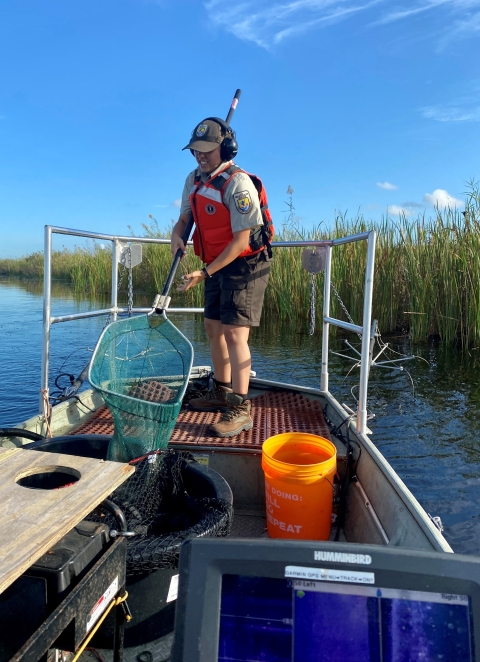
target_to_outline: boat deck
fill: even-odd
[[[219,438],[208,434],[209,427],[220,419],[221,412],[201,412],[183,408],[180,413],[169,444],[173,448],[192,451],[198,459],[206,450],[210,454],[202,458],[226,478],[235,494],[236,481],[225,465],[218,466],[218,452],[253,452],[259,457],[263,442],[271,436],[294,430],[324,437],[333,442],[337,449],[337,462],[338,470],[342,475],[346,458],[346,450],[344,444],[332,435],[325,420],[321,401],[296,392],[275,390],[262,392],[251,397],[253,425],[252,429],[232,438]],[[253,538],[267,536],[266,529],[265,500],[262,492],[260,499],[249,500],[235,499],[235,513],[230,536],[234,537]],[[114,430],[112,417],[107,407],[103,405],[87,421],[69,434],[112,435]],[[254,491],[254,484],[244,485],[244,489]],[[251,464],[248,470],[250,474],[252,470]]]
[[[268,391],[251,398],[253,425],[252,429],[232,438],[219,438],[208,434],[209,427],[220,419],[221,412],[201,412],[182,408],[169,443],[176,446],[201,447],[246,448],[260,451],[264,441],[274,435],[290,431],[302,432],[322,436],[331,440],[330,431],[324,418],[321,404],[318,400],[310,399],[299,393],[284,391]],[[113,434],[113,420],[107,407],[103,406],[98,410],[82,425],[69,434]]]

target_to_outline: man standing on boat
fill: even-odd
[[[274,233],[268,208],[265,190],[260,179],[242,170],[232,162],[238,150],[234,131],[220,118],[206,118],[194,128],[189,144],[184,149],[190,149],[199,166],[187,176],[183,192],[179,219],[172,232],[171,245],[173,255],[180,249],[186,252],[182,237],[191,213],[195,222],[194,251],[206,265],[203,269],[185,275],[179,291],[185,291],[202,282],[205,288],[204,323],[210,343],[214,372],[213,387],[204,397],[190,400],[190,408],[201,411],[225,411],[220,421],[210,427],[211,434],[222,437],[234,436],[252,427],[251,406],[247,398],[251,365],[251,357],[248,343],[250,327],[259,325],[265,290],[269,279],[271,251],[269,240]]]

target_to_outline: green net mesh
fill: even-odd
[[[92,386],[100,392],[112,415],[114,423],[114,434],[108,448],[107,459],[126,462],[152,451],[166,448],[171,436],[188,382],[193,360],[193,349],[187,338],[164,316],[153,316],[142,315],[114,322],[105,329],[96,346],[89,369],[89,380]]]

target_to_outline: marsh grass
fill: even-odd
[[[308,231],[287,223],[276,236],[277,240],[329,239],[376,229],[377,242],[373,305],[373,315],[383,333],[409,332],[413,340],[422,341],[435,337],[446,343],[456,343],[465,347],[480,344],[480,192],[473,184],[467,194],[465,215],[456,209],[437,210],[428,218],[423,214],[412,220],[404,215],[395,220],[387,217],[376,223],[367,222],[360,213],[354,219],[338,213],[332,227],[321,225]],[[266,312],[288,322],[296,328],[308,329],[310,304],[310,276],[301,266],[301,248],[274,250],[270,281],[265,300]],[[92,250],[57,251],[53,255],[53,278],[69,281],[78,294],[103,295],[111,290],[111,252],[96,245]],[[364,286],[365,246],[363,242],[334,247],[332,266],[332,281],[355,323],[361,323]],[[143,245],[143,263],[133,269],[134,290],[152,294],[161,291],[171,265],[172,258],[169,245]],[[0,260],[0,274],[33,278],[42,278],[44,257],[41,252],[16,260]],[[196,287],[181,296],[172,289],[172,306],[203,306],[203,288]],[[190,249],[182,262],[177,277],[202,266]],[[317,333],[320,329],[323,304],[323,275],[315,276],[317,283]],[[145,236],[168,238],[169,231],[161,231],[153,218],[152,224],[144,226]],[[336,297],[331,294],[332,316],[346,318]],[[122,293],[126,292],[127,277],[122,282]]]

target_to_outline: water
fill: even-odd
[[[480,554],[480,389],[477,382],[478,350],[468,352],[436,346],[410,347],[405,339],[389,339],[396,350],[407,353],[411,351],[427,360],[428,364],[418,359],[405,364],[413,380],[415,392],[407,373],[382,370],[372,370],[369,391],[369,408],[376,416],[369,424],[373,432],[372,439],[428,513],[440,516],[445,527],[444,535],[457,553]],[[0,303],[2,314],[0,321],[0,357],[3,379],[0,385],[0,426],[12,426],[37,413],[41,370],[42,284],[0,279]],[[252,365],[260,377],[318,387],[321,358],[320,328],[314,338],[309,337],[306,319],[284,325],[265,319],[261,327],[252,331]],[[55,377],[61,372],[78,375],[91,356],[91,352],[105,323],[102,317],[53,325],[52,331],[50,389],[55,390]],[[210,365],[209,349],[200,315],[181,316],[171,314],[170,318],[194,344],[196,365]],[[330,389],[339,400],[353,406],[351,387],[359,381],[357,370],[344,380],[351,365],[346,360],[331,356]],[[68,287],[58,282],[53,288],[52,315],[69,314],[105,306],[105,302],[75,299]],[[135,306],[150,306],[152,297],[136,296]],[[334,342],[334,349],[344,351],[341,340]],[[68,378],[60,378],[62,388],[68,383]]]

